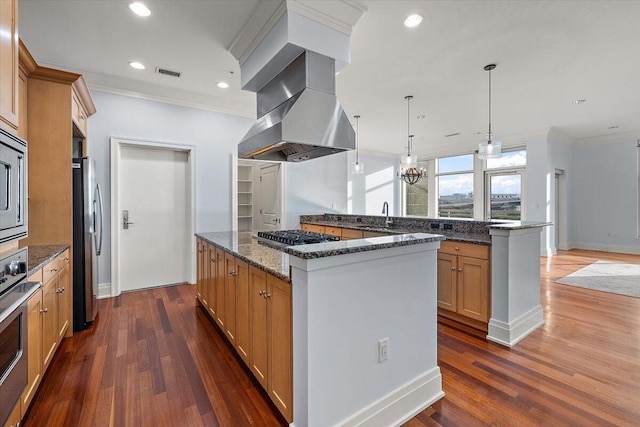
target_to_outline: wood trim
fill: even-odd
[[[19,62],[20,70],[24,72],[28,77],[32,73],[39,67],[37,63],[22,40],[21,38],[19,41]]]
[[[31,74],[29,77],[35,79],[70,85],[81,77],[81,74],[72,73],[65,71],[50,68],[46,67],[38,66]]]
[[[83,107],[87,115],[87,118],[96,113],[96,108],[91,96],[84,77],[81,74],[78,79],[74,81],[72,85],[78,97],[78,100]]]

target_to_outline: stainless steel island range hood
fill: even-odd
[[[239,143],[238,154],[239,158],[279,161],[288,161],[297,162],[354,149],[355,145],[355,133],[342,107],[335,96],[335,59],[306,50],[257,92],[257,105],[258,119]]]

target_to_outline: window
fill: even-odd
[[[522,219],[522,192],[524,176],[524,168],[526,165],[526,150],[519,150],[517,151],[504,152],[499,158],[487,159],[486,185],[485,192],[486,196],[485,207],[486,212],[485,217],[486,220],[503,220],[514,221]]]
[[[465,155],[436,159],[436,184],[438,191],[438,217],[465,218],[473,218],[474,203],[473,184],[474,154],[468,154]]]
[[[405,206],[405,215],[410,216],[428,216],[428,190],[429,176],[412,185],[404,184],[406,193]],[[418,166],[427,169],[427,164],[419,161]]]

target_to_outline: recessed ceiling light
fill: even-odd
[[[426,117],[426,115],[420,114],[422,115],[418,115],[417,118],[418,119],[425,119]]]
[[[610,130],[619,128],[619,126],[617,125],[613,125],[615,126],[610,126],[606,129],[609,129]]]
[[[136,14],[143,17],[147,17],[151,15],[151,12],[148,7],[144,4],[140,2],[134,2],[130,4],[129,3],[129,8]]]
[[[217,83],[217,87],[222,88],[224,89],[229,88],[229,84],[223,81],[221,81]]]
[[[135,61],[131,61],[133,62],[129,62],[129,65],[133,68],[138,70],[142,70],[146,68],[145,67],[142,63]]]
[[[586,102],[586,99],[578,99],[573,101],[573,104],[581,104]]]
[[[404,25],[409,28],[412,28],[417,26],[422,22],[423,18],[421,15],[417,14],[412,14],[407,17],[404,21]]]

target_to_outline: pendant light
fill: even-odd
[[[411,134],[410,129],[410,102],[413,98],[413,96],[405,96],[407,103],[407,130],[408,136],[407,155],[401,157],[400,168],[397,174],[403,181],[409,185],[412,185],[416,183],[421,179],[426,178],[426,170],[423,168],[418,168],[418,156],[412,153],[412,142],[414,135]]]
[[[356,160],[353,166],[352,170],[352,174],[364,174],[364,163],[360,162],[359,157],[359,123],[360,115],[355,115],[354,117],[356,121],[356,139],[355,143],[356,153]]]
[[[478,159],[486,159],[499,157],[501,154],[501,143],[497,141],[492,140],[491,119],[491,71],[496,68],[496,64],[489,64],[484,67],[484,71],[485,70],[489,72],[489,79],[488,77],[489,85],[489,94],[488,98],[489,102],[488,117],[489,117],[488,124],[488,128],[487,141],[480,143],[478,147]]]

